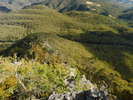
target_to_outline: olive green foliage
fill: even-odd
[[[43,98],[43,100],[49,96],[53,91],[57,93],[63,93],[67,91],[70,91],[66,84],[64,83],[65,79],[69,77],[71,65],[69,66],[64,66],[64,65],[60,63],[50,64],[41,64],[37,62],[33,61],[27,61],[23,59],[20,61],[16,63],[15,62],[16,59],[10,58],[2,58],[1,56],[0,61],[0,74],[2,77],[1,76],[0,89],[0,98],[1,100],[9,98],[11,99],[24,100],[28,98],[32,98],[33,96],[37,98]],[[73,80],[75,80],[77,87],[78,90],[79,86],[79,82],[80,74],[78,70],[77,71],[76,77],[73,77]]]
[[[16,44],[4,51],[4,54],[11,55],[15,54],[15,53],[20,57],[24,57],[36,60],[41,62],[42,63],[51,63],[49,64],[58,63],[66,63],[71,64],[77,66],[77,68],[91,80],[99,84],[100,81],[100,85],[104,80],[107,84],[108,82],[110,92],[116,95],[120,98],[130,98],[132,97],[132,88],[130,84],[132,83],[132,62],[132,48],[125,48],[127,44],[116,44],[120,42],[118,41],[114,41],[114,44],[111,40],[111,39],[110,35],[107,35],[103,42],[99,40],[103,40],[96,37],[97,41],[91,40],[89,40],[89,37],[87,37],[88,41],[84,41],[84,38],[83,38],[81,34],[80,38],[82,39],[78,44],[78,39],[73,41],[70,38],[66,37],[62,37],[54,35],[50,35],[45,33],[38,33],[36,34],[32,34],[23,39]],[[119,39],[120,37],[116,35],[116,37],[114,34],[114,38]],[[124,90],[125,91],[127,91],[127,94],[125,94]],[[70,40],[64,39],[65,38],[66,38],[70,39]],[[127,43],[123,41],[122,43]],[[124,95],[129,95],[127,97]],[[74,36],[73,40],[76,37]],[[106,40],[106,38],[110,38],[108,39]],[[80,43],[84,43],[81,45]],[[114,50],[114,46],[116,46],[115,48]],[[95,40],[95,35],[94,38]],[[71,53],[70,51],[71,48]]]
[[[20,71],[26,79],[24,84],[25,84],[27,88],[31,91],[33,86],[37,84],[36,81],[40,78],[40,74],[44,75],[48,83],[44,85],[44,81],[40,82],[40,86],[46,87],[46,89],[40,89],[46,95],[50,93],[52,88],[52,82],[48,79],[53,79],[53,82],[56,82],[61,87],[60,92],[63,87],[64,91],[68,90],[62,86],[65,86],[61,83],[60,83],[63,77],[59,78],[58,73],[53,74],[53,64],[58,63],[57,70],[61,63],[68,64],[77,68],[82,72],[80,73],[86,74],[87,78],[100,85],[104,80],[108,84],[110,92],[115,95],[120,99],[129,100],[129,98],[132,99],[133,91],[132,85],[133,79],[133,39],[132,41],[133,35],[133,29],[128,27],[126,22],[120,21],[113,17],[108,16],[104,16],[89,12],[77,12],[73,11],[71,12],[67,12],[62,14],[56,11],[50,9],[43,6],[33,6],[28,8],[6,14],[3,14],[0,18],[2,24],[0,27],[3,27],[3,24],[11,30],[11,32],[3,28],[2,28],[4,33],[0,39],[3,40],[0,45],[3,45],[2,49],[8,45],[8,47],[6,50],[2,50],[1,55],[6,56],[13,56],[15,55],[20,58],[24,58],[27,60],[34,60],[36,63],[31,64],[31,63],[26,62],[25,66],[21,67]],[[21,91],[21,93],[24,93],[24,98],[26,92],[22,89],[21,85],[16,84],[17,79],[13,76],[9,76],[14,79],[14,83],[10,85],[13,91]],[[14,95],[20,92],[6,92],[5,88],[2,86],[1,94],[5,92],[5,97],[9,97],[9,95]],[[34,72],[34,77],[30,76],[25,70],[30,70]],[[32,81],[32,78],[35,78],[31,87],[31,84],[26,84],[30,78]],[[44,70],[48,69],[49,66],[51,68],[50,73],[48,76]],[[39,67],[43,72],[39,74],[39,72],[35,73]],[[32,65],[39,66],[35,69],[32,69]],[[48,63],[43,65],[39,63]],[[12,44],[8,44],[8,40],[10,43]],[[6,82],[5,80],[1,82]],[[42,65],[44,68],[43,70]],[[9,40],[14,40],[10,41]]]

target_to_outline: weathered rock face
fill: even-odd
[[[108,97],[108,92],[107,92],[105,87],[101,87],[101,90],[97,90],[99,89],[88,80],[86,78],[83,74],[83,76],[80,82],[81,86],[82,87],[80,88],[85,87],[90,90],[78,91],[80,92],[75,91],[74,81],[71,79],[73,76],[73,74],[71,78],[70,76],[69,79],[66,79],[65,82],[68,86],[70,88],[70,92],[69,92],[62,94],[54,93],[50,95],[52,96],[49,96],[48,100],[109,100]],[[73,70],[72,72],[74,72]]]
[[[88,91],[76,92],[61,94],[57,94],[53,93],[49,98],[48,100],[109,100],[105,92],[104,94],[104,91],[94,91],[94,92],[90,90]]]

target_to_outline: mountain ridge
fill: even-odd
[[[68,67],[72,68],[77,69],[76,73],[83,74],[88,79],[98,86],[98,89],[101,89],[101,86],[105,86],[104,90],[106,90],[109,94],[109,100],[133,100],[133,32],[133,28],[129,26],[128,22],[120,19],[117,17],[123,13],[128,14],[132,9],[125,10],[122,3],[110,2],[106,0],[88,0],[84,2],[80,0],[39,0],[39,2],[26,3],[25,7],[24,5],[26,0],[14,0],[7,3],[9,8],[17,3],[19,5],[11,9],[15,9],[6,13],[1,13],[0,20],[0,73],[1,77],[0,86],[0,99],[3,100],[9,99],[10,100],[18,99],[23,100],[31,99],[33,96],[39,100],[45,100],[52,94],[61,93],[65,93],[69,92],[68,85],[75,86],[74,77],[73,77],[68,80],[71,83],[63,84],[67,82],[65,77],[69,78],[67,73]],[[81,85],[77,83],[77,89],[81,90]],[[5,2],[0,6],[6,6],[6,2],[10,0],[4,0]],[[76,80],[79,81],[80,75],[76,75]],[[86,82],[82,82],[87,86]],[[29,0],[32,1],[37,1],[35,0]],[[71,90],[74,89],[70,87]]]
[[[129,4],[133,4],[133,1],[131,0],[113,0],[109,1],[103,0],[0,0],[0,3],[3,3],[5,7],[6,7],[13,10],[16,9],[20,9],[27,6],[40,4],[45,5],[51,8],[56,9],[59,11],[63,12],[63,11],[78,10],[89,10],[89,7],[92,6],[97,6],[101,7],[100,6],[99,4],[94,4],[95,2],[99,3],[97,2],[107,2],[105,3],[116,2],[113,4],[122,3]]]

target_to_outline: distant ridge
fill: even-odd
[[[48,6],[49,7],[57,10],[61,12],[74,10],[78,10],[83,11],[90,10],[90,6],[93,6],[93,9],[94,11],[95,9],[96,8],[94,6],[98,7],[100,7],[100,5],[95,4],[95,2],[98,3],[102,2],[103,3],[105,2],[104,6],[105,5],[106,7],[106,3],[116,2],[115,3],[115,4],[119,3],[123,5],[123,4],[126,5],[130,4],[131,5],[133,4],[133,0],[108,0],[110,1],[104,0],[0,0],[0,3],[4,3],[4,7],[13,10],[24,8],[28,6],[37,5],[39,4]]]
[[[9,7],[12,9],[19,9],[27,6],[40,4],[45,5],[51,8],[57,9],[59,11],[64,12],[62,11],[77,10],[88,10],[87,5],[86,7],[86,3],[85,1],[87,0],[25,0],[27,1],[23,0],[0,0],[0,2],[8,3],[6,4],[9,5],[7,4],[15,6],[13,8]]]

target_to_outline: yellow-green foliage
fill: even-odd
[[[32,34],[30,35],[18,42],[6,51],[5,54],[13,55],[14,54],[20,55],[20,57],[28,57],[36,60],[41,62],[42,63],[51,63],[49,64],[56,63],[65,63],[76,66],[77,68],[91,80],[94,81],[99,84],[99,82],[105,81],[109,86],[109,90],[120,98],[130,98],[132,97],[132,91],[133,89],[131,85],[132,75],[132,48],[130,49],[131,48],[126,49],[126,48],[122,46],[118,46],[114,48],[114,44],[109,45],[99,44],[82,44],[75,41],[68,40],[64,38],[55,35],[43,33],[35,33],[37,34]],[[126,93],[123,91],[127,91],[128,96],[126,97]]]
[[[18,26],[13,25],[15,26],[9,25],[0,25],[0,40],[6,40],[4,41],[8,40],[12,40],[12,41],[17,39],[21,39],[25,33],[26,31],[27,30],[22,27]]]
[[[21,74],[23,74],[26,79],[24,82],[27,88],[32,89],[33,86],[39,83],[27,84],[25,83],[29,83],[29,78],[32,79],[32,78],[36,80],[40,79],[40,73],[35,73],[34,77],[29,77],[27,71],[31,71],[35,72],[35,70],[31,68],[34,64],[38,66],[37,68],[41,69],[46,76],[45,78],[49,79],[46,74],[44,70],[48,70],[49,67],[55,67],[51,64],[60,63],[66,63],[76,67],[90,79],[94,81],[99,84],[98,82],[106,81],[110,87],[109,88],[113,94],[117,95],[119,98],[123,98],[126,100],[130,100],[127,98],[132,98],[132,94],[133,67],[132,69],[133,63],[133,51],[132,47],[133,45],[132,41],[133,35],[133,28],[129,28],[126,24],[114,18],[108,16],[104,16],[92,13],[84,12],[71,12],[62,14],[58,12],[45,7],[39,6],[35,6],[5,14],[0,17],[0,35],[1,35],[0,39],[5,40],[13,40],[20,39],[26,36],[28,37],[18,41],[14,44],[4,52],[7,55],[13,55],[15,54],[20,57],[28,58],[33,59],[42,63],[47,63],[51,65],[43,65],[39,63],[23,62],[26,63],[20,70]],[[51,74],[49,75],[53,81],[58,82],[56,83],[63,87],[62,81],[57,80],[60,79],[56,72],[55,75]],[[49,82],[52,80],[46,81],[47,82],[46,86],[41,84],[42,86],[46,87],[46,90],[50,90],[53,84],[54,83]],[[6,93],[5,93],[5,97],[13,94],[10,92],[6,92],[8,90],[0,90]],[[17,84],[17,90],[20,90],[20,92],[25,93],[20,85]],[[2,68],[13,69],[8,71],[14,71],[16,67],[4,67]],[[59,89],[59,91],[63,91],[68,89],[61,87],[63,89]],[[42,95],[48,95],[50,91],[42,91],[47,93]],[[11,66],[11,65],[6,58],[5,62]],[[4,44],[2,41],[2,50]],[[53,80],[53,77],[58,78]],[[14,85],[12,89],[14,91]],[[52,73],[53,69],[50,70]],[[5,80],[1,82],[6,82]],[[8,76],[13,77],[14,76]]]
[[[59,13],[59,12],[52,10],[51,9],[39,6],[36,6],[32,8],[29,8],[18,11],[14,12],[16,11],[10,13],[1,15],[0,20],[2,22],[0,22],[3,26],[3,24],[8,26],[9,25],[22,27],[22,28],[26,29],[26,34],[33,32],[43,32],[60,33],[58,32],[63,31],[69,28],[72,29],[70,28],[74,29],[73,28],[75,29],[82,28],[87,24],[84,24],[75,20],[74,18],[71,18],[65,15]],[[21,31],[17,33],[19,33],[21,32],[23,36],[23,34],[21,30],[19,30]]]
[[[15,77],[13,76],[5,76],[8,77],[3,80],[1,80],[2,82],[0,84],[0,99],[3,99],[11,96],[12,95],[14,90],[15,90],[17,82]]]
[[[2,34],[2,38],[1,36],[0,39],[3,38],[5,39],[9,37],[11,39],[19,39],[23,37],[28,34],[38,32],[58,33],[83,33],[85,29],[86,30],[94,30],[104,28],[106,24],[106,28],[116,31],[110,27],[110,26],[124,24],[119,21],[115,19],[108,17],[103,16],[96,14],[84,12],[71,12],[66,14],[62,14],[54,10],[47,8],[43,6],[34,6],[32,7],[31,7],[17,11],[12,12],[3,14],[2,13],[0,17],[0,21],[1,27],[0,25],[0,30]],[[8,36],[6,35],[7,33],[8,35]],[[6,29],[9,28],[8,30]],[[5,34],[2,33],[4,32]],[[67,16],[68,15],[70,16]]]
[[[69,91],[69,89],[65,83],[64,80],[69,77],[69,76],[71,72],[70,67],[71,69],[71,65],[69,66],[65,66],[65,65],[60,63],[50,64],[41,64],[35,61],[27,61],[22,59],[21,61],[17,62],[15,62],[16,60],[12,58],[0,58],[0,74],[1,78],[0,83],[0,99],[12,98],[16,98],[20,100],[24,100],[29,97],[33,95],[44,99],[45,98],[47,97],[54,91],[58,93],[63,93],[67,91]],[[79,82],[80,74],[77,69],[76,77],[74,79],[76,83],[78,87],[80,83]]]

